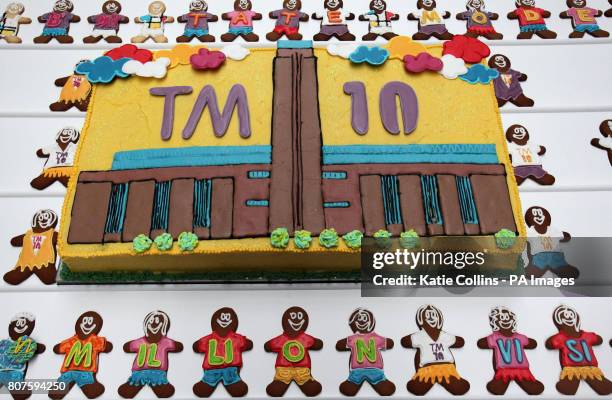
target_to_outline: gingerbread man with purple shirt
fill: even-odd
[[[59,43],[64,44],[73,43],[74,39],[69,34],[70,24],[80,22],[80,17],[76,15],[72,14],[73,8],[73,3],[69,0],[58,0],[54,2],[53,10],[38,17],[38,21],[45,24],[41,35],[33,39],[34,43],[39,44],[44,44],[49,43],[52,39],[56,39]]]
[[[267,40],[272,41],[277,41],[284,35],[290,40],[301,40],[303,36],[299,32],[300,22],[304,22],[309,20],[309,15],[305,13],[301,12],[302,4],[300,0],[284,0],[282,9],[269,12],[269,17],[272,19],[276,19],[276,23],[274,29],[266,35]]]
[[[495,95],[498,101],[498,106],[501,107],[508,102],[520,107],[533,107],[534,101],[523,94],[523,90],[520,83],[527,80],[527,75],[515,70],[511,69],[511,62],[505,55],[499,54],[492,55],[488,62],[489,68],[495,69],[499,72],[499,76],[493,80],[494,85]]]

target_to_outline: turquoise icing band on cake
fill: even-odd
[[[258,145],[256,146],[214,146],[135,150],[115,153],[112,166],[112,170],[138,169],[191,166],[214,166],[244,164],[271,164],[272,147],[268,145]]]
[[[379,163],[457,163],[482,164],[499,164],[495,144],[410,144],[408,145],[357,145],[323,146],[323,164],[328,165],[346,164]]]
[[[278,49],[308,49],[313,48],[313,42],[309,40],[279,40],[277,46]]]

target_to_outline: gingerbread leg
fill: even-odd
[[[370,32],[362,37],[362,40],[365,41],[375,41],[378,36],[377,34],[373,33]]]
[[[43,190],[50,186],[51,185],[56,181],[56,178],[46,177],[42,174],[30,181],[31,188],[32,187],[38,190]]]
[[[529,264],[525,269],[525,276],[529,277],[533,276],[534,277],[540,277],[544,275],[548,270],[548,268],[539,268],[533,265]]]
[[[612,150],[607,150],[607,153],[610,165],[612,166]]]
[[[572,278],[576,279],[579,277],[580,273],[579,269],[575,267],[570,265],[568,265],[561,267],[552,269],[552,273],[553,272],[558,276],[562,278]]]
[[[422,32],[418,32],[414,34],[413,33],[412,38],[414,40],[427,40],[432,36]]]
[[[520,95],[513,99],[508,100],[510,101],[510,102],[518,107],[531,107],[534,105],[534,101],[523,94],[521,93]]]
[[[75,382],[69,382],[64,390],[53,390],[49,391],[48,396],[51,399],[56,400],[60,400],[62,399],[68,394],[75,384]]]
[[[83,38],[83,43],[90,44],[98,43],[101,39],[102,41],[103,36],[95,36],[91,35]]]
[[[234,34],[227,32],[229,33],[222,34],[220,38],[221,38],[221,41],[226,42],[230,42],[234,41],[237,37],[238,36]],[[178,39],[177,40],[178,42]]]
[[[157,36],[153,36],[152,38],[155,43],[166,43],[168,42],[168,38],[166,36],[162,35],[155,35]]]
[[[100,396],[104,393],[105,389],[105,388],[100,382],[94,381],[94,383],[82,386],[81,389],[83,393],[88,399],[92,399],[96,398]]]
[[[192,389],[194,394],[198,397],[203,398],[205,398],[210,397],[215,390],[216,386],[211,386],[202,381],[199,381],[195,384],[194,384]]]
[[[545,388],[542,382],[538,381],[517,380],[516,382],[518,386],[522,388],[527,394],[532,395],[539,395],[543,392]]]
[[[33,39],[33,42],[36,44],[44,44],[49,43],[52,39],[52,37],[50,36],[38,36]]]
[[[486,38],[490,40],[499,40],[503,39],[503,34],[496,32],[491,32],[483,35]]]
[[[481,35],[478,33],[469,31],[465,33],[465,36],[473,38],[477,38]]]
[[[270,41],[278,41],[281,37],[282,36],[280,33],[272,31],[273,32],[269,32],[266,36],[266,39]]]
[[[283,382],[277,380],[273,380],[266,388],[266,392],[269,396],[274,397],[282,397],[288,389],[289,385]]]
[[[9,391],[9,392],[14,400],[25,400],[31,397],[32,393],[32,391],[28,389],[24,389],[26,390],[21,390],[17,393],[18,392]]]
[[[434,383],[417,381],[418,380],[411,380],[407,383],[406,387],[409,392],[417,396],[422,396],[429,392],[429,390],[433,387]]]
[[[256,42],[259,40],[259,36],[257,34],[250,32],[252,33],[244,34],[242,35],[243,39],[248,42]]]
[[[108,36],[110,37],[106,37],[105,40],[108,43],[115,44],[122,43],[122,39],[118,36]]]
[[[395,392],[396,388],[394,383],[388,380],[384,380],[374,385],[372,385],[373,389],[381,396],[390,396]]]
[[[292,34],[288,34],[287,37],[290,40],[302,40],[303,36],[303,35],[299,33],[296,33]]]
[[[54,263],[47,266],[36,270],[34,270],[34,274],[46,285],[50,285],[56,283],[57,270]]]
[[[533,37],[534,33],[532,32],[522,32],[517,35],[517,39],[521,39],[522,40],[526,39],[530,39]]]
[[[392,32],[388,32],[383,34],[382,37],[387,40],[390,40],[398,35]]]
[[[7,43],[13,44],[17,44],[22,43],[22,39],[20,37],[16,36],[7,36],[3,38],[5,39]]]
[[[67,187],[70,179],[70,177],[64,176],[62,176],[57,178],[57,180],[65,187]]]
[[[497,98],[498,106],[500,108],[508,102],[508,100]]]
[[[347,381],[342,382],[339,387],[339,390],[343,395],[352,397],[356,395],[359,391],[362,385],[351,382],[347,380]]]
[[[63,101],[57,101],[59,102],[52,103],[49,107],[51,111],[56,112],[63,112],[68,110],[72,108],[74,104],[75,103],[70,103]]]
[[[313,40],[316,41],[326,41],[330,40],[332,36],[319,32],[313,36]]]
[[[75,102],[75,107],[80,111],[85,112],[87,111],[89,102],[88,99],[86,100],[80,101],[76,103]]]
[[[349,32],[346,33],[342,35],[338,36],[337,35],[338,40],[343,41],[353,41],[356,39],[355,35],[354,35]]]
[[[509,385],[511,381],[509,381],[505,382],[504,380],[500,379],[493,379],[487,383],[486,387],[489,392],[494,395],[498,395],[500,396],[505,394]]]
[[[153,391],[158,398],[167,398],[172,397],[175,392],[175,388],[172,384],[168,383],[167,384],[155,386],[151,386],[152,391]]]
[[[452,39],[454,35],[447,31],[446,32],[439,34],[441,33],[434,33],[433,36],[440,40],[450,40]]]
[[[127,382],[123,384],[118,388],[118,394],[122,397],[127,399],[131,399],[135,397],[141,390],[144,386],[136,386],[132,385],[128,382]]]
[[[143,43],[149,38],[146,36],[139,35],[131,38],[131,43]]]
[[[461,379],[457,379],[451,376],[448,382],[442,380],[441,384],[448,392],[456,396],[461,396],[468,392],[470,388],[470,385],[468,381],[462,378]]]
[[[561,393],[566,395],[570,395],[572,396],[576,394],[578,388],[580,383],[580,379],[574,379],[572,380],[564,379],[559,381],[556,385],[556,389]]]
[[[515,178],[517,185],[521,185],[525,180],[526,179],[517,175],[515,175]]]
[[[316,396],[321,393],[322,389],[322,385],[317,381],[313,379],[311,379],[303,384],[298,386],[303,393],[308,397],[312,397]]]
[[[179,43],[187,43],[191,42],[194,37],[192,36],[188,36],[182,35],[178,37],[177,36],[176,41]]]
[[[598,29],[598,30],[590,32],[588,33],[592,36],[596,38],[601,38],[608,37],[610,36],[609,32],[601,29]]]
[[[553,185],[555,181],[555,177],[549,174],[547,174],[540,178],[532,178],[535,182],[541,185]]]
[[[225,386],[226,389],[229,394],[233,397],[244,397],[248,392],[248,385],[243,381],[241,380],[233,384]]]
[[[555,39],[557,36],[558,35],[554,32],[550,30],[546,29],[547,30],[544,30],[536,32],[536,33],[540,38],[545,39]]]
[[[60,36],[55,36],[55,38],[59,43],[64,44],[70,44],[74,42],[74,40],[71,36],[67,35],[58,35]]]
[[[4,281],[11,285],[17,285],[23,282],[29,278],[33,274],[32,270],[27,269],[23,271],[17,268],[13,268],[13,269],[6,273],[5,273],[3,277]]]
[[[198,36],[198,40],[201,42],[213,42],[215,41],[215,37],[211,35],[207,34],[209,35],[206,35]]]
[[[583,38],[585,36],[585,32],[573,31],[573,32],[569,34],[569,38],[575,39],[576,38]]]
[[[598,394],[602,396],[606,396],[612,394],[612,382],[608,380],[605,376],[602,381],[595,379],[586,379],[585,382]]]

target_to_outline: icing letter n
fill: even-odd
[[[164,105],[164,109],[162,121],[161,136],[162,140],[167,140],[171,139],[174,120],[175,97],[178,95],[190,94],[192,91],[192,87],[188,86],[174,86],[170,87],[156,87],[150,89],[150,94],[156,96],[165,96]]]
[[[418,101],[415,91],[408,85],[402,82],[395,81],[387,83],[382,89],[380,93],[379,103],[380,113],[383,125],[388,132],[392,134],[399,134],[400,130],[398,125],[398,121],[396,101],[396,96],[399,97],[400,108],[403,122],[404,134],[409,134],[415,130],[418,122]]]

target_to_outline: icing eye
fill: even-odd
[[[303,314],[302,312],[298,312],[297,317],[299,320],[303,319]]]
[[[290,319],[292,319],[292,320],[297,318],[297,314],[294,312],[292,312],[288,315],[290,315]]]

